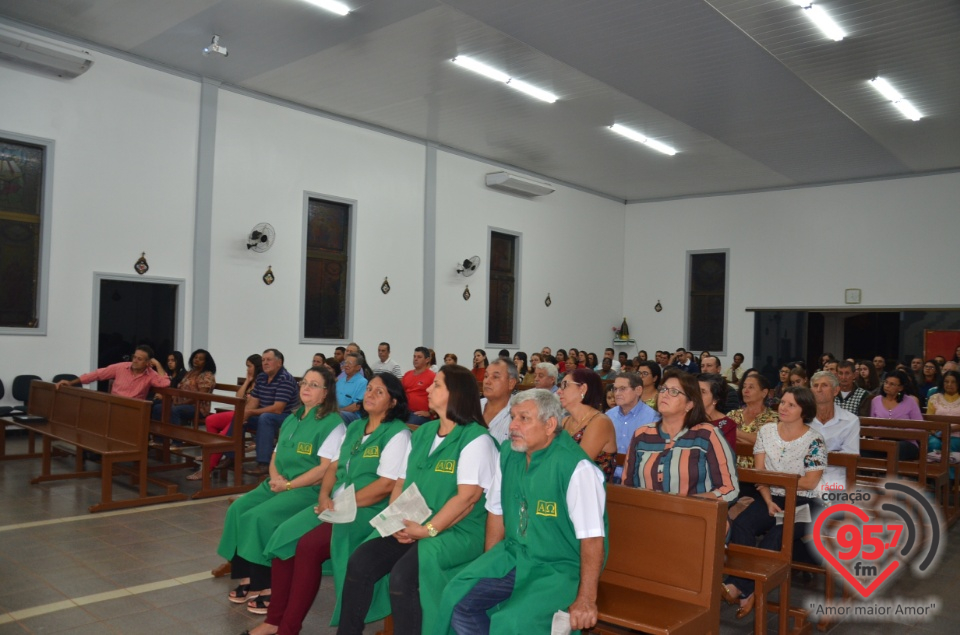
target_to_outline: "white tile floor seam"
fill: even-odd
[[[206,504],[212,502],[217,502],[231,498],[231,496],[216,497],[168,503],[164,504],[162,508],[157,506],[149,506],[105,512],[67,517],[55,518],[46,520],[7,525],[0,525],[0,532],[39,527],[51,525],[117,516],[127,515],[173,508]]]
[[[210,578],[211,574],[208,570],[198,573],[134,586],[60,601],[0,614],[0,624],[3,624],[60,611],[84,606],[127,596],[134,596],[176,586],[189,584]]]

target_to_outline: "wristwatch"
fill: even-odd
[[[291,483],[292,482],[288,481],[286,483],[286,490],[289,491],[292,489]]]
[[[427,522],[425,526],[428,532],[428,536],[432,538],[437,536],[439,532],[438,531],[432,524],[432,523]]]

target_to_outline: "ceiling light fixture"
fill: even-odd
[[[677,150],[665,144],[650,138],[641,133],[626,127],[619,124],[614,124],[609,127],[612,131],[639,143],[646,145],[651,148],[660,152],[671,156],[676,154]]]
[[[203,49],[203,55],[206,56],[212,53],[223,55],[224,57],[228,56],[228,51],[226,47],[220,44],[220,36],[215,34],[212,38],[210,45],[209,45]]]
[[[307,0],[309,3],[341,16],[347,15],[352,10],[342,3],[335,0]]]
[[[467,56],[460,55],[452,59],[453,63],[498,82],[504,83],[508,86],[533,97],[549,103],[555,103],[559,98],[554,94],[534,86],[526,82],[511,77],[505,73]]]
[[[879,76],[871,80],[867,81],[883,96],[892,102],[894,106],[898,108],[902,114],[913,121],[917,121],[922,118],[921,113],[907,100],[885,79]]]
[[[836,41],[841,41],[846,35],[842,28],[820,7],[814,4],[812,0],[794,0],[794,3],[798,5],[804,9],[804,14],[828,37]]]

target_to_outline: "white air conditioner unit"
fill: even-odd
[[[540,196],[549,194],[555,191],[554,187],[547,183],[503,171],[485,174],[485,182],[488,187],[526,196]]]
[[[64,78],[74,78],[86,72],[93,63],[93,57],[88,51],[34,35],[5,26],[0,25],[0,60]]]

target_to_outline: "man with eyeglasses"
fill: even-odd
[[[269,464],[274,448],[277,434],[282,423],[299,403],[299,390],[296,380],[284,367],[284,355],[276,349],[266,349],[262,355],[262,371],[256,378],[254,387],[247,399],[244,411],[247,417],[245,428],[255,428],[257,467],[248,469],[244,472],[260,477],[269,474]]]
[[[341,365],[343,372],[336,385],[337,398],[341,416],[347,425],[360,417],[360,410],[368,381],[362,372],[365,361],[359,352],[347,352]]]
[[[661,417],[658,412],[641,401],[643,386],[642,379],[639,373],[619,373],[614,380],[614,397],[617,405],[606,412],[614,425],[617,439],[617,452],[622,454],[626,452],[637,428],[643,425],[659,421]],[[614,483],[620,483],[622,466],[618,465],[614,474]]]
[[[441,620],[452,613],[451,626],[458,635],[497,633],[549,633],[556,611],[568,611],[571,630],[591,628],[597,621],[596,592],[604,558],[607,522],[603,473],[561,427],[562,408],[557,397],[542,389],[532,389],[515,395],[510,401],[509,443],[501,444],[497,474],[487,496],[486,552],[469,565],[449,583],[441,600]]]

